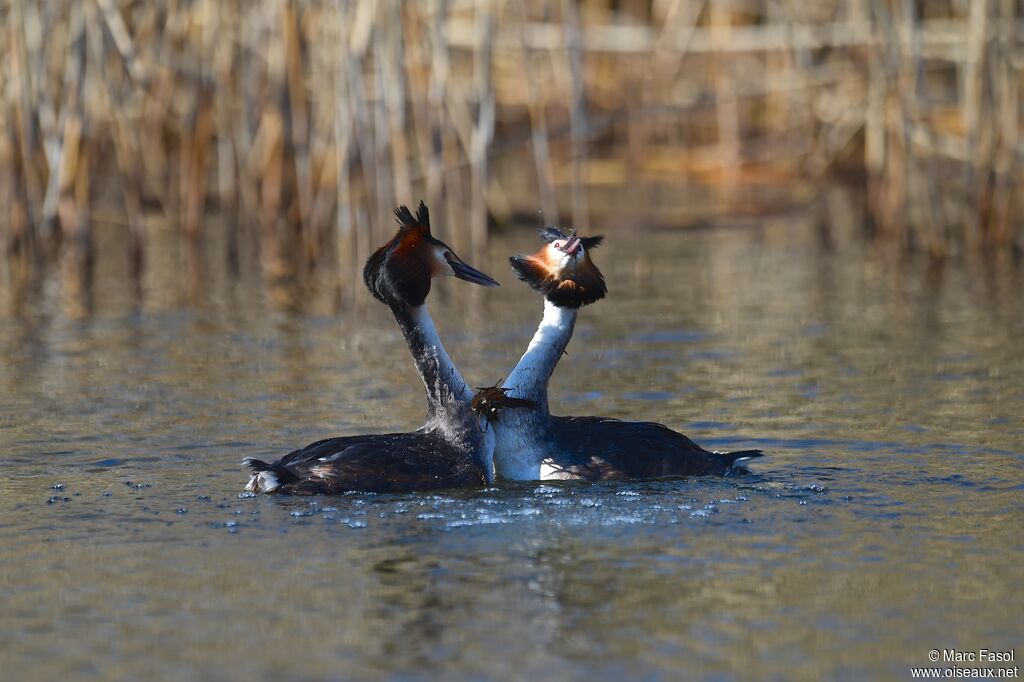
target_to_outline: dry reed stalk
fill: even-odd
[[[1013,34],[1013,29],[1016,24],[1016,4],[1011,0],[1003,0],[999,3],[998,40],[993,46],[995,57],[992,61],[993,67],[993,85],[998,101],[993,108],[994,127],[998,131],[999,141],[995,154],[994,165],[993,209],[990,221],[992,237],[997,244],[1004,245],[1011,244],[1014,238],[1014,221],[1019,225],[1024,222],[1019,213],[1014,214],[1014,178],[1020,165],[1020,155],[1014,151],[1018,149],[1020,136],[1020,118],[1021,74],[1016,73],[1013,65],[1014,51],[1019,45]],[[1024,214],[1024,206],[1019,211]]]
[[[471,198],[470,237],[471,249],[474,254],[482,253],[487,234],[487,200],[489,173],[488,157],[494,133],[495,119],[495,100],[492,63],[493,51],[493,37],[496,28],[497,16],[501,10],[500,5],[496,10],[490,2],[476,8],[478,27],[484,38],[480,48],[474,56],[474,75],[478,116],[472,131],[469,151],[472,179]]]
[[[292,196],[295,202],[294,211],[299,233],[305,263],[315,262],[318,258],[318,243],[316,226],[312,222],[314,187],[311,149],[310,115],[308,108],[303,54],[306,50],[304,35],[299,26],[300,19],[292,1],[282,4],[280,22],[283,32],[284,71],[285,75],[284,98],[287,104],[288,139],[290,162],[289,177],[293,179]]]
[[[723,186],[728,193],[735,189],[738,181],[738,169],[741,163],[740,128],[738,106],[729,65],[717,58],[717,53],[721,53],[726,45],[730,44],[731,18],[729,11],[721,2],[712,2],[710,11],[711,35],[716,54],[712,65],[716,96],[716,113],[719,151],[723,172]]]
[[[589,231],[589,217],[583,175],[587,159],[585,144],[588,134],[586,81],[584,75],[584,51],[583,38],[576,6],[572,0],[563,0],[561,7],[564,30],[565,57],[571,89],[569,108],[571,148],[571,161],[573,170],[571,189],[573,226],[584,232]]]
[[[532,149],[539,195],[540,208],[544,224],[557,225],[559,218],[556,199],[546,113],[544,103],[540,100],[536,81],[538,76],[533,57],[526,48],[524,43],[520,52],[520,60],[525,78]],[[518,19],[521,25],[525,25],[525,14],[522,5],[516,4],[519,12]]]
[[[45,233],[52,227],[52,220],[49,214],[42,221],[39,214],[44,195],[42,174],[39,164],[40,158],[36,133],[36,111],[37,93],[33,87],[28,41],[30,36],[39,33],[38,28],[30,25],[36,17],[32,15],[31,3],[15,2],[11,8],[11,20],[9,24],[11,35],[9,50],[12,58],[11,75],[16,79],[13,88],[15,101],[13,118],[17,133],[17,166],[15,173],[19,173],[19,185],[17,194],[23,195],[25,200],[24,213],[29,224]],[[46,204],[52,207],[52,215],[56,214],[56,196]],[[54,168],[51,156],[49,168]]]
[[[982,89],[984,72],[985,42],[988,20],[988,2],[983,2],[970,4],[967,26],[967,45],[966,56],[960,67],[961,77],[963,117],[965,132],[965,144],[969,154],[973,157],[978,156],[981,136],[981,119],[984,93]],[[981,188],[976,171],[975,162],[964,164],[963,182],[969,201],[964,204],[964,213],[962,219],[965,232],[970,238],[974,238],[973,233],[979,229],[976,210],[972,210],[981,196]]]

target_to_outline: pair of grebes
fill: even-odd
[[[431,234],[427,207],[421,202],[415,216],[405,205],[396,210],[399,232],[368,259],[363,272],[364,282],[376,299],[388,306],[399,324],[427,393],[427,422],[414,432],[340,437],[315,442],[270,464],[250,457],[243,461],[253,473],[245,489],[256,493],[313,494],[356,492],[403,492],[492,485],[496,476],[508,480],[621,480],[744,473],[741,462],[762,455],[757,449],[725,453],[707,451],[683,435],[657,423],[624,421],[602,417],[562,417],[549,414],[547,384],[571,337],[580,307],[602,300],[608,289],[590,254],[602,241],[602,237],[579,237],[551,227],[540,231],[544,246],[532,255],[509,258],[517,277],[545,298],[543,318],[524,355],[502,385],[483,389],[474,395],[444,348],[425,303],[434,277],[448,275],[482,286],[498,286],[495,280],[465,263],[448,246]]]

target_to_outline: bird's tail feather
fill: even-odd
[[[277,464],[270,464],[255,458],[247,457],[243,459],[242,464],[252,470],[253,474],[245,487],[246,491],[267,493],[275,491],[284,484],[297,481],[298,477],[286,468]]]
[[[743,464],[750,459],[764,457],[762,450],[753,449],[730,452],[717,452],[715,453],[728,469],[727,474],[745,474],[749,472]]]

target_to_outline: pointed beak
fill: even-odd
[[[452,270],[455,277],[466,281],[484,286],[494,287],[500,286],[498,282],[492,278],[467,264],[459,258],[449,251],[444,255],[447,261]]]
[[[575,227],[567,239],[565,245],[560,249],[568,255],[574,255],[581,247],[581,240],[576,235]]]

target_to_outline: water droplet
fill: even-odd
[[[256,497],[256,492],[247,491],[237,494],[238,499],[247,499]]]
[[[294,517],[305,517],[312,516],[314,512],[305,510],[300,510],[296,511],[293,511],[289,514]]]
[[[181,514],[186,514],[189,510],[185,507],[179,507],[176,511],[176,513]]]
[[[232,520],[228,520],[223,523],[224,528],[235,528],[237,525],[237,521]]]
[[[61,483],[56,483],[51,486],[53,490],[61,491],[65,489],[65,484]]]
[[[112,492],[110,491],[104,491],[102,495],[102,496],[106,497],[110,497],[112,496]]]
[[[347,523],[348,527],[355,529],[363,528],[367,527],[367,523],[363,521],[352,520]]]

